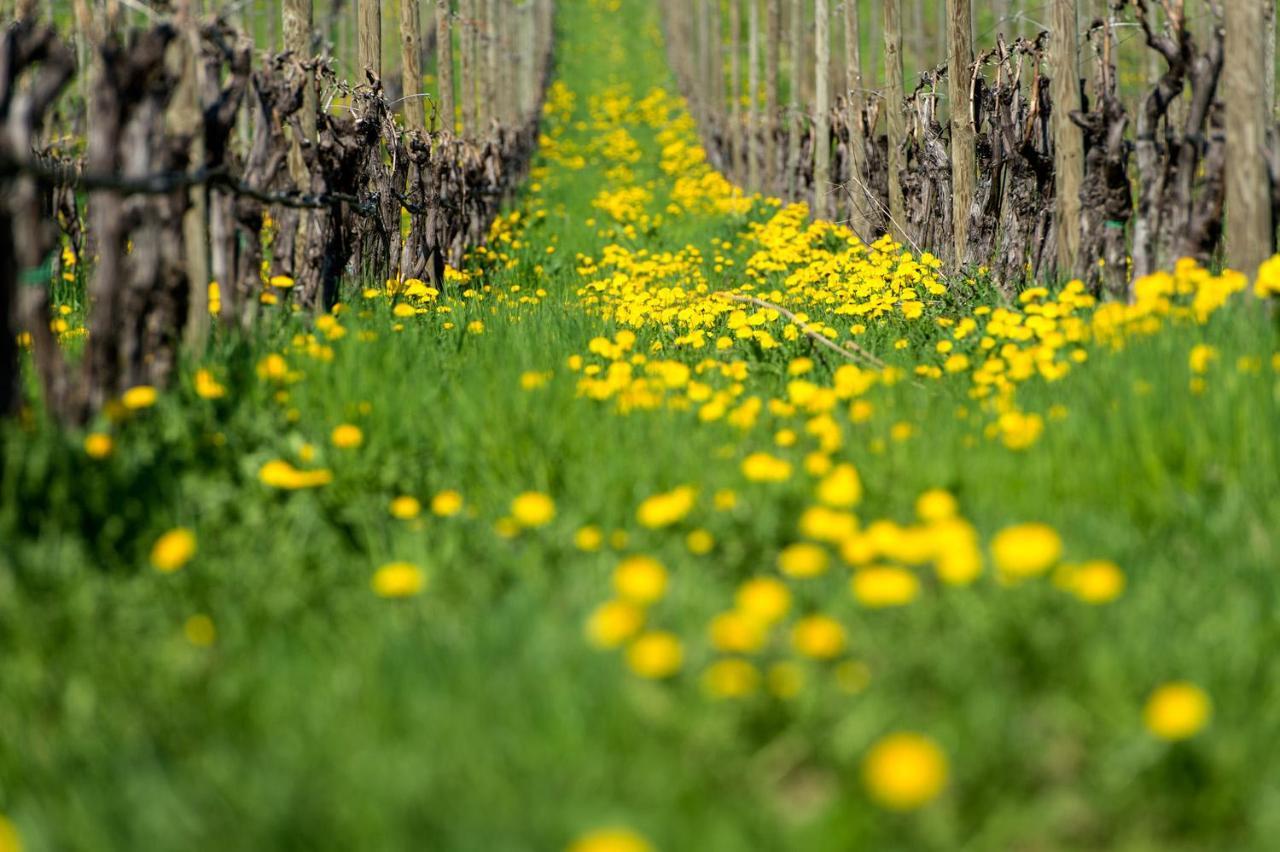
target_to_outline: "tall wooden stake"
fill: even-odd
[[[400,22],[401,28],[403,107],[406,128],[413,130],[425,130],[425,106],[421,94],[423,79],[421,69],[421,34],[419,0],[400,0]]]
[[[845,22],[846,79],[849,117],[849,164],[850,226],[861,239],[868,240],[872,238],[870,221],[871,200],[868,195],[866,170],[863,84],[861,52],[861,30],[858,0],[844,0]]]
[[[435,18],[437,37],[437,73],[439,84],[439,113],[440,129],[453,133],[455,129],[455,106],[453,72],[452,16],[449,0],[435,0]]]
[[[381,63],[382,55],[381,13],[380,0],[359,0],[358,60],[360,80],[363,84],[365,71],[370,71],[381,80],[382,74]]]
[[[779,58],[781,34],[781,12],[779,0],[767,0],[766,15],[766,32],[764,50],[765,58],[765,120],[764,124],[765,140],[764,152],[765,160],[765,186],[770,193],[779,194],[778,178],[777,149],[779,99]]]
[[[759,86],[760,52],[759,0],[746,0],[748,6],[748,187],[752,192],[760,191],[760,125]]]
[[[1225,53],[1228,58],[1223,73],[1223,96],[1226,106],[1227,152],[1227,232],[1228,262],[1233,268],[1251,276],[1256,275],[1259,266],[1272,254],[1274,236],[1265,149],[1266,143],[1266,121],[1265,88],[1260,71],[1264,62],[1264,45],[1262,0],[1231,0],[1225,4]]]
[[[830,76],[829,0],[815,0],[815,43],[816,47],[815,90],[815,120],[814,139],[815,151],[814,190],[815,214],[818,218],[831,219],[831,187]]]
[[[903,109],[904,94],[900,0],[883,0],[885,79],[885,106],[888,135],[888,179],[890,216],[889,231],[899,243],[907,242],[905,203],[901,181],[901,174],[905,166],[904,144],[906,133],[905,117]]]
[[[730,111],[732,130],[730,137],[732,141],[732,173],[736,182],[740,184],[744,181],[744,168],[745,164],[742,113],[741,36],[741,9],[739,0],[729,0],[730,56]]]
[[[971,211],[975,192],[976,170],[976,135],[972,120],[971,97],[972,67],[974,62],[972,36],[972,16],[970,0],[948,0],[948,62],[953,190],[953,246],[955,266],[959,269],[966,261]]]
[[[801,90],[800,81],[806,76],[804,44],[805,27],[804,22],[803,0],[789,0],[789,58],[790,64],[788,148],[787,177],[786,191],[792,199],[798,194],[801,169],[801,142],[804,123],[804,112],[801,100]]]
[[[1052,119],[1055,147],[1055,184],[1057,275],[1064,279],[1078,274],[1077,266],[1081,240],[1081,207],[1080,192],[1083,181],[1083,134],[1070,118],[1070,112],[1081,109],[1077,39],[1077,0],[1053,0],[1050,47],[1052,74],[1051,94],[1054,106]]]

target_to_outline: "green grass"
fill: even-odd
[[[1054,384],[1032,379],[1017,391],[1025,411],[1067,410],[1026,453],[982,437],[985,420],[962,377],[875,389],[876,416],[850,435],[838,457],[856,464],[867,490],[859,517],[910,520],[915,497],[928,488],[947,487],[984,538],[1017,521],[1044,520],[1063,533],[1068,559],[1112,558],[1128,576],[1126,594],[1110,606],[1086,607],[1043,580],[1007,588],[988,573],[971,588],[933,587],[902,610],[866,611],[849,599],[842,569],[797,590],[797,605],[839,617],[872,680],[857,696],[837,689],[824,665],[805,664],[809,684],[793,699],[710,700],[699,686],[707,618],[726,607],[743,577],[770,572],[813,488],[803,473],[778,486],[744,483],[738,465],[747,452],[773,449],[771,418],[748,431],[663,409],[620,416],[612,405],[579,398],[566,358],[617,328],[578,306],[574,254],[598,255],[605,240],[586,224],[606,166],[594,161],[577,173],[552,165],[541,187],[515,204],[548,213],[524,231],[511,269],[484,273],[487,284],[549,291],[539,305],[453,298],[455,329],[428,315],[393,333],[389,304],[352,292],[331,363],[285,349],[304,323],[286,316],[250,340],[218,340],[205,360],[229,389],[221,401],[197,398],[189,376],[153,408],[112,426],[116,452],[100,462],[85,458],[81,434],[65,433],[38,418],[0,426],[0,806],[29,849],[384,848],[471,850],[559,850],[592,826],[627,824],[661,849],[1269,850],[1280,835],[1280,616],[1280,385],[1269,361],[1278,339],[1259,307],[1242,298],[1204,325],[1173,325],[1116,353],[1092,350],[1089,363]],[[670,682],[643,681],[583,639],[584,619],[608,595],[617,551],[579,552],[572,534],[586,523],[631,533],[626,552],[653,553],[669,567],[673,588],[654,618],[688,643],[684,671]],[[561,2],[559,75],[579,96],[565,139],[589,142],[589,96],[623,81],[638,95],[670,83],[658,44],[655,3]],[[876,808],[863,787],[860,764],[872,742],[893,729],[922,730],[942,746],[952,768],[946,792],[919,812],[899,816]],[[1142,704],[1160,682],[1191,679],[1213,697],[1212,724],[1187,743],[1163,743],[1142,728]],[[745,216],[683,216],[624,243],[659,250],[740,238],[769,208]],[[315,491],[273,492],[256,478],[267,459],[296,458],[309,442],[335,482]],[[701,488],[699,508],[674,532],[640,528],[634,510],[643,498],[686,482]],[[884,324],[862,338],[894,364],[924,361],[938,328]],[[518,492],[547,491],[559,509],[553,524],[506,539],[493,530]],[[425,594],[403,601],[380,600],[369,588],[373,571],[393,559],[414,562],[430,577]],[[461,491],[469,509],[459,517],[396,521],[386,507],[400,493],[426,498],[444,488]],[[200,551],[182,571],[165,576],[147,562],[153,541],[175,525],[194,529]],[[783,395],[787,360],[809,352],[803,340],[753,361],[751,393]],[[282,403],[254,371],[261,357],[280,350],[301,375]],[[1188,350],[1201,342],[1220,350],[1203,395],[1189,392]],[[664,192],[652,130],[632,128],[646,154],[635,175]],[[187,642],[184,621],[208,613],[218,630],[211,648]],[[692,557],[681,538],[696,522],[717,539],[711,555]],[[366,439],[356,451],[329,446],[331,428],[356,422]],[[713,513],[708,496],[719,487],[738,491],[737,509]],[[522,374],[554,369],[547,388],[522,391]],[[902,420],[917,427],[911,441],[884,440]],[[1261,372],[1238,371],[1238,356],[1261,356]],[[642,328],[638,350],[669,334]],[[889,343],[909,330],[914,346],[899,353]],[[472,318],[486,322],[483,335],[462,331]]]

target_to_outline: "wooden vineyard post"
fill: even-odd
[[[1076,275],[1081,239],[1081,207],[1080,192],[1083,181],[1084,156],[1082,130],[1071,120],[1071,113],[1081,108],[1080,99],[1077,39],[1077,0],[1053,0],[1050,44],[1053,110],[1052,118],[1055,153],[1055,192],[1057,275],[1063,279]]]
[[[760,191],[760,131],[759,82],[760,54],[759,0],[745,0],[748,4],[748,163],[748,188],[753,192]]]
[[[402,63],[403,109],[406,128],[410,130],[425,130],[425,104],[420,96],[423,79],[421,69],[421,37],[419,0],[400,0],[400,17],[402,49]]]
[[[777,157],[778,116],[779,110],[779,64],[781,17],[780,0],[767,0],[766,29],[764,50],[765,72],[765,119],[764,123],[765,143],[764,147],[765,165],[764,181],[767,191],[774,194],[780,193]]]
[[[830,201],[831,197],[830,76],[829,0],[815,0],[815,114],[814,141],[815,156],[814,179],[814,211],[817,218],[831,219]]]
[[[459,96],[461,104],[461,134],[466,136],[474,133],[476,128],[474,67],[475,61],[475,43],[474,8],[477,0],[459,0],[460,24],[460,77]]]
[[[804,18],[802,0],[789,0],[789,45],[790,79],[788,107],[789,120],[787,150],[788,154],[786,191],[789,197],[794,198],[800,186],[802,134],[804,114],[801,101],[799,80],[804,77]]]
[[[691,11],[690,25],[693,33],[692,41],[693,55],[689,75],[693,112],[705,131],[710,115],[707,102],[706,72],[709,52],[709,31],[708,20],[710,0],[696,0],[696,5]]]
[[[970,0],[948,0],[948,81],[949,87],[953,193],[953,247],[955,268],[960,269],[966,262],[971,210],[975,192],[976,170],[976,135],[972,120],[971,90],[973,65],[972,18]]]
[[[742,122],[741,29],[741,8],[739,0],[729,0],[730,58],[730,110],[731,130],[730,137],[732,146],[731,165],[731,173],[737,183],[741,184],[744,178],[744,167],[745,162],[743,141]]]
[[[1274,124],[1276,115],[1276,61],[1277,57],[1276,4],[1273,0],[1261,0],[1264,14],[1264,47],[1263,80],[1265,88],[1265,97],[1264,101],[1268,126]]]
[[[380,0],[359,0],[358,64],[361,77],[360,82],[364,82],[363,75],[368,71],[378,78],[382,77],[381,63],[382,55],[381,13]]]
[[[724,74],[723,39],[721,13],[719,0],[714,0],[709,6],[709,16],[708,101],[714,124],[723,134],[724,124]]]
[[[485,83],[484,94],[487,108],[485,133],[491,132],[489,123],[501,117],[500,112],[498,85],[499,61],[499,17],[498,0],[487,0],[485,27],[485,72],[483,76]]]
[[[866,172],[863,82],[861,54],[861,31],[858,0],[844,0],[844,10],[846,61],[846,86],[848,90],[849,138],[849,160],[850,226],[859,237],[865,240],[871,240],[870,199],[866,182]]]
[[[1272,252],[1274,235],[1271,213],[1269,179],[1265,156],[1267,115],[1264,101],[1265,89],[1261,72],[1264,60],[1263,3],[1272,0],[1232,0],[1225,4],[1225,54],[1228,58],[1223,73],[1223,97],[1226,108],[1227,145],[1226,188],[1228,262],[1231,267],[1252,277]]]
[[[905,163],[904,145],[906,132],[905,117],[903,110],[904,96],[900,0],[883,0],[885,79],[885,91],[884,95],[888,134],[888,145],[889,231],[897,242],[903,243],[907,242],[905,207],[901,176]]]
[[[210,327],[209,304],[210,262],[208,235],[208,191],[204,185],[195,185],[188,190],[191,203],[183,218],[183,235],[188,292],[185,342],[195,350],[202,349],[207,341]],[[179,129],[191,133],[191,158],[194,163],[203,164],[206,155],[203,134],[197,132],[201,123],[201,99],[203,64],[199,58],[198,18],[201,10],[201,0],[183,0],[176,9],[182,54],[182,74],[175,106],[175,119]]]
[[[452,16],[450,0],[435,0],[435,20],[437,36],[437,73],[439,84],[439,129],[452,133],[455,129],[455,107],[453,73]]]

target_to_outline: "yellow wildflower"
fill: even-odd
[[[190,529],[180,527],[169,531],[156,540],[151,550],[150,561],[157,570],[163,573],[173,573],[185,566],[194,556],[197,550],[196,537]]]

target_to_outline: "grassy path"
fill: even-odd
[[[280,308],[277,325],[251,344],[227,342],[173,394],[135,397],[86,437],[31,424],[5,427],[0,458],[0,809],[28,849],[349,848],[560,849],[599,826],[624,826],[660,849],[1265,849],[1280,832],[1280,663],[1276,660],[1280,501],[1280,386],[1275,333],[1241,293],[1249,282],[1189,268],[1147,282],[1137,306],[1097,306],[1077,289],[1032,292],[1010,305],[981,280],[946,284],[931,264],[762,199],[745,199],[706,167],[663,63],[655,4],[634,0],[566,0],[544,148],[529,189],[448,294],[372,287],[311,328]],[[744,298],[782,305],[876,361],[819,346],[783,317]]]

